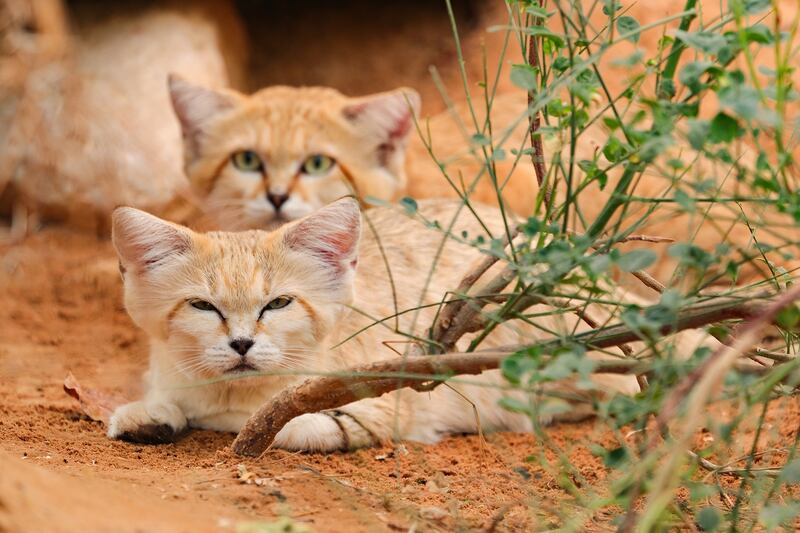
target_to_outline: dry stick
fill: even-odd
[[[430,382],[443,383],[449,376],[476,374],[499,367],[500,363],[510,354],[526,349],[537,348],[543,353],[551,353],[563,344],[562,339],[554,339],[528,345],[505,346],[468,353],[453,353],[434,356],[417,356],[387,360],[344,370],[340,374],[311,378],[280,393],[251,416],[232,445],[234,452],[241,455],[259,456],[270,446],[278,432],[292,419],[302,414],[335,408],[368,397],[376,397],[388,392],[406,387],[418,390],[431,390]],[[775,305],[785,305],[787,295],[800,291],[800,285],[787,294],[767,297],[760,301],[724,297],[717,300],[687,307],[673,324],[663,326],[659,332],[664,335],[725,320],[773,317]],[[623,324],[576,335],[571,341],[597,350],[641,340],[641,335]],[[641,373],[644,365],[639,361],[623,359],[616,361],[596,361],[595,373]]]
[[[471,321],[469,317],[461,315],[472,314],[464,308],[477,305],[464,298],[454,300],[447,303],[431,328],[430,333],[431,338],[437,346],[444,346],[443,352],[450,351],[459,338],[465,334],[466,330],[459,334],[458,330],[469,325]],[[479,260],[470,272],[464,276],[455,291],[455,295],[463,295],[496,263],[500,260],[500,256],[488,256]],[[481,292],[490,295],[499,293],[512,281],[513,277],[498,277],[488,283]],[[515,227],[509,236],[512,241],[519,233],[519,227]],[[512,242],[506,239],[504,244],[504,248],[509,245],[513,246]],[[479,310],[490,302],[487,300],[477,308]],[[455,335],[455,340],[448,346],[450,341]],[[502,279],[507,279],[506,283],[502,283]]]
[[[448,325],[440,329],[439,335],[433,339],[441,347],[444,352],[452,351],[458,341],[464,335],[483,328],[485,321],[482,315],[482,309],[492,300],[486,296],[496,295],[504,289],[517,275],[512,268],[507,266],[493,278],[470,300],[463,300],[462,305],[452,318],[448,316],[445,320],[439,323]]]
[[[631,274],[642,282],[646,286],[650,288],[659,293],[663,293],[666,289],[664,285],[655,278],[645,271],[641,270],[637,271],[631,272]]]
[[[551,192],[544,182],[546,175],[546,170],[544,162],[543,144],[541,137],[538,133],[540,126],[540,119],[539,112],[537,111],[529,116],[529,128],[532,150],[531,156],[538,183],[543,195],[545,202],[545,212],[551,208]],[[538,43],[533,33],[530,33],[528,41],[528,64],[541,72],[538,56]],[[534,91],[532,89],[527,92],[528,112],[530,113],[535,97]],[[542,21],[537,16],[534,23],[536,25],[541,25]],[[542,6],[542,1],[540,0],[539,5]]]

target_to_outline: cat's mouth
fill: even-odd
[[[225,371],[226,374],[231,374],[249,372],[257,372],[258,368],[249,363],[245,361],[240,361],[239,363]]]

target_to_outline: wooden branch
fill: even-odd
[[[513,279],[513,271],[508,267],[490,281],[480,290],[478,295],[465,295],[487,271],[499,261],[500,256],[487,256],[479,260],[463,278],[454,292],[458,297],[465,296],[451,301],[446,304],[430,329],[430,337],[435,346],[440,347],[436,353],[451,351],[459,339],[465,334],[476,330],[475,317],[491,300],[484,297],[494,295],[502,291]],[[505,240],[504,247],[513,246],[513,241],[519,233],[519,227],[515,227],[510,234],[510,239]],[[480,303],[474,299],[483,298]]]
[[[545,183],[546,173],[544,153],[542,139],[538,132],[540,128],[540,117],[538,111],[532,114],[530,113],[536,96],[534,90],[529,90],[527,96],[529,119],[529,131],[532,149],[532,161],[539,186],[544,198],[546,211],[551,208],[552,200],[551,192]],[[536,69],[540,69],[540,65],[538,55],[538,43],[535,35],[531,33],[528,39],[528,64]],[[534,20],[534,25],[542,25],[542,20],[537,17]],[[539,0],[539,5],[543,6],[543,0]]]
[[[415,356],[381,361],[345,370],[336,375],[311,378],[282,392],[252,415],[232,445],[234,452],[241,455],[259,456],[270,446],[278,432],[292,419],[302,414],[335,408],[368,397],[374,397],[405,387],[420,390],[431,390],[430,382],[442,382],[454,375],[473,375],[497,368],[508,355],[525,349],[538,348],[544,354],[552,353],[565,342],[561,339],[551,339],[528,345],[505,346],[468,353],[452,353],[435,356]],[[785,301],[780,295],[767,297],[760,300],[723,297],[686,308],[674,323],[661,327],[660,334],[665,335],[729,319],[746,319],[761,315],[765,309],[773,310],[776,303]],[[622,324],[576,335],[568,341],[596,350],[642,340],[641,334]],[[645,372],[648,363],[629,359],[596,361],[595,372],[636,374]]]

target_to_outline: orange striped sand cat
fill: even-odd
[[[211,90],[172,75],[169,85],[174,109],[183,128],[184,168],[201,207],[214,225],[222,229],[266,228],[297,219],[345,195],[354,194],[363,199],[370,197],[385,201],[395,200],[406,194],[419,198],[457,196],[415,131],[415,119],[420,113],[420,96],[413,89],[403,88],[367,96],[350,98],[331,88],[272,86],[248,96],[232,90]],[[496,204],[496,195],[481,160],[463,154],[468,145],[445,113],[433,118],[423,126],[431,134],[437,152],[447,163],[448,173],[456,179],[460,174],[467,183],[482,172],[477,188],[471,196],[472,201]],[[531,169],[519,168],[504,190],[504,200],[516,213],[525,214],[531,211],[537,190]],[[499,106],[510,115],[519,115],[525,108],[515,105]],[[506,160],[497,174],[506,175],[512,163]],[[511,116],[498,119],[511,122]]]
[[[373,232],[362,232],[358,202],[346,197],[271,232],[261,231],[199,233],[131,208],[118,208],[113,216],[113,239],[124,274],[125,305],[134,322],[149,335],[151,348],[146,394],[142,400],[122,406],[111,417],[108,436],[137,442],[165,442],[191,427],[236,432],[259,406],[290,384],[313,375],[398,356],[383,343],[408,339],[383,325],[374,325],[372,317],[384,317],[394,314],[392,278],[396,287],[397,309],[405,310],[439,302],[462,278],[466,266],[480,257],[474,248],[449,238],[426,289],[424,285],[443,233],[427,228],[395,207],[379,207],[370,211],[370,218],[391,266],[391,279]],[[483,430],[530,431],[531,419],[502,409],[497,401],[508,395],[527,403],[529,394],[495,387],[504,381],[498,371],[487,371],[470,384],[458,383],[423,394],[407,389],[352,403],[336,410],[302,415],[291,421],[277,436],[276,446],[293,450],[327,451],[368,446],[393,437],[431,443],[450,433],[475,432],[478,428],[470,401],[477,405]],[[517,321],[498,327],[481,345],[486,348],[531,342],[544,330],[563,334],[587,329],[571,315],[558,314],[538,319],[541,330]],[[435,314],[435,306],[423,307],[415,323],[413,311],[398,316],[398,330],[424,336]],[[597,391],[631,393],[639,389],[632,376],[595,375]],[[420,212],[430,219],[447,220],[458,212],[458,201],[431,200],[420,203]],[[476,236],[484,232],[474,217],[462,210],[454,230]],[[492,231],[499,231],[502,222],[497,209],[476,205],[476,210]],[[680,351],[688,355],[701,338],[698,332],[684,332]],[[579,403],[559,415],[559,420],[586,416],[587,405]],[[587,395],[569,383],[557,383],[560,391]],[[591,311],[599,317],[608,316],[609,310],[599,307]],[[350,335],[364,328],[362,333],[343,343]]]

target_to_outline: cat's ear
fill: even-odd
[[[132,269],[137,275],[154,269],[184,254],[190,249],[192,241],[190,230],[181,226],[163,220],[140,210],[128,207],[119,207],[112,213],[112,241],[120,260],[121,270],[124,274]]]
[[[408,88],[400,88],[395,90],[353,99],[344,107],[342,113],[346,119],[367,133],[377,138],[379,145],[379,150],[385,152],[387,156],[399,148],[403,148],[408,135],[414,126],[414,117],[419,115],[421,103],[420,96],[415,90]]]
[[[196,142],[210,120],[221,113],[234,109],[240,101],[234,91],[218,91],[192,84],[179,76],[174,74],[168,74],[168,87],[173,108],[180,123],[184,140],[189,145]]]
[[[361,216],[358,202],[354,198],[345,197],[324,207],[286,228],[284,235],[284,241],[289,248],[313,255],[340,274],[344,273],[355,268],[358,254],[358,246],[361,230]]]

